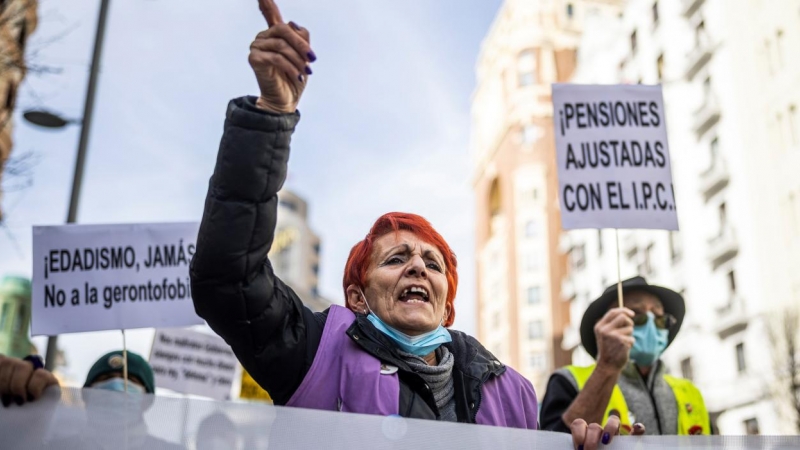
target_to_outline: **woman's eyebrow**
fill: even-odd
[[[402,244],[400,244],[389,249],[382,254],[381,257],[384,258],[389,255],[395,253],[397,249],[403,248],[403,253],[408,253],[411,251],[411,247],[406,243]]]

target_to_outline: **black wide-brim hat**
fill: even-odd
[[[662,304],[665,312],[674,316],[677,320],[675,324],[669,331],[668,346],[671,344],[680,329],[685,316],[685,302],[682,296],[676,292],[667,288],[648,284],[644,277],[638,276],[627,280],[622,281],[623,294],[632,291],[642,291],[650,293],[658,297]],[[590,304],[583,316],[580,327],[580,334],[582,343],[587,352],[596,360],[598,350],[594,328],[595,324],[608,312],[609,308],[616,305],[618,301],[617,284],[608,287],[601,296]]]

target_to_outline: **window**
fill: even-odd
[[[664,65],[664,56],[662,52],[657,59],[657,73],[659,82],[663,81]]]
[[[543,329],[543,325],[542,321],[538,320],[537,321],[533,321],[529,323],[528,331],[529,339],[533,340],[536,339],[542,339],[544,334]]]
[[[732,294],[736,292],[736,283],[735,272],[732,270],[728,272],[727,276],[727,280],[729,291]]]
[[[637,33],[635,29],[630,36],[630,40],[631,52],[633,54],[635,54],[637,50]]]
[[[527,287],[527,301],[529,305],[537,305],[541,303],[541,292],[540,287],[536,286],[537,287]]]
[[[602,230],[598,229],[597,231],[598,249],[598,255],[602,255],[604,250],[603,241],[603,237]]]
[[[654,248],[654,243],[650,243],[646,248],[644,252],[643,259],[643,274],[647,275],[651,275],[653,272],[652,259],[652,255]]]
[[[8,303],[3,303],[2,307],[2,311],[0,313],[0,331],[4,330],[8,321],[8,316],[10,315],[11,311],[11,305]]]
[[[706,35],[705,24],[702,20],[695,28],[695,46],[699,48],[700,47],[705,44],[706,39]]]
[[[720,226],[719,231],[719,235],[722,235],[727,225],[727,210],[726,203],[722,202],[719,206],[718,211],[719,224]]]
[[[658,25],[659,21],[659,8],[658,1],[654,1],[652,8],[652,16],[654,25]]]
[[[581,245],[573,247],[570,252],[570,256],[572,263],[574,269],[581,269],[585,266],[586,262],[585,253],[585,245],[581,243]]]
[[[25,305],[18,305],[16,320],[14,322],[12,329],[12,333],[20,333],[24,328],[27,311]]]
[[[529,49],[521,52],[518,56],[517,62],[518,80],[518,85],[521,87],[532,85],[536,83],[536,51]]]
[[[791,144],[794,146],[798,146],[800,143],[800,128],[798,128],[797,116],[796,105],[789,105],[788,122],[790,137]]]
[[[523,126],[521,133],[521,143],[525,145],[529,145],[535,143],[543,134],[540,128],[531,124]]]
[[[783,52],[783,30],[777,30],[776,33],[776,44],[775,44],[778,68],[783,68],[783,61],[784,57]]]
[[[312,271],[316,277],[317,276],[319,275],[319,265],[317,264],[313,264],[312,267]]]
[[[534,237],[537,235],[537,225],[536,221],[532,220],[530,220],[526,222],[525,227],[525,236],[529,238]]]
[[[493,315],[493,327],[496,329],[500,328],[501,324],[501,313],[496,311]]]
[[[693,381],[693,370],[691,358],[687,357],[687,358],[683,359],[680,364],[681,368],[681,373],[682,377],[688,380]]]
[[[758,435],[760,434],[758,422],[756,418],[751,418],[744,421],[745,430],[747,435]]]
[[[282,206],[292,211],[297,211],[298,209],[297,205],[293,202],[285,200],[280,200],[279,202],[280,206]]]
[[[566,6],[566,13],[568,18],[571,19],[574,17],[574,6],[572,3],[568,3]]]
[[[528,273],[537,271],[539,268],[539,259],[537,254],[533,253],[527,253],[524,258],[524,270]]]
[[[670,255],[673,262],[680,260],[682,252],[680,237],[677,232],[672,231],[668,234],[670,249]]]
[[[717,161],[719,154],[719,142],[718,137],[715,136],[711,141],[709,146],[710,152],[710,166],[713,167]]]
[[[531,369],[536,370],[543,371],[547,370],[547,363],[545,355],[541,353],[535,352],[530,354],[529,359],[529,365]]]
[[[742,373],[746,371],[746,364],[744,348],[744,343],[740,343],[735,346],[737,365],[737,369],[738,373]]]

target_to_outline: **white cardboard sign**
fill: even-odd
[[[230,347],[218,336],[185,329],[158,329],[155,334],[149,362],[154,372],[156,386],[182,393],[207,397],[217,400],[230,400],[233,381],[236,376],[238,361]]]
[[[117,329],[176,327],[202,324],[203,320],[196,315],[191,297],[189,274],[189,264],[195,251],[195,245],[199,223],[164,223],[160,224],[93,225],[41,226],[33,227],[33,252],[32,335],[43,335]]]
[[[561,217],[563,229],[594,228],[636,228],[678,230],[678,225],[672,180],[664,110],[661,87],[640,85],[591,85],[553,84],[552,89]]]

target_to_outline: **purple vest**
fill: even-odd
[[[381,374],[381,361],[363,350],[345,333],[355,319],[355,315],[347,309],[339,306],[331,306],[316,356],[308,373],[286,406],[379,415],[390,415],[399,413],[399,380],[397,372]],[[491,377],[482,387],[482,401],[475,421],[479,424],[530,429],[538,429],[538,403],[532,384],[509,366],[500,377]]]

